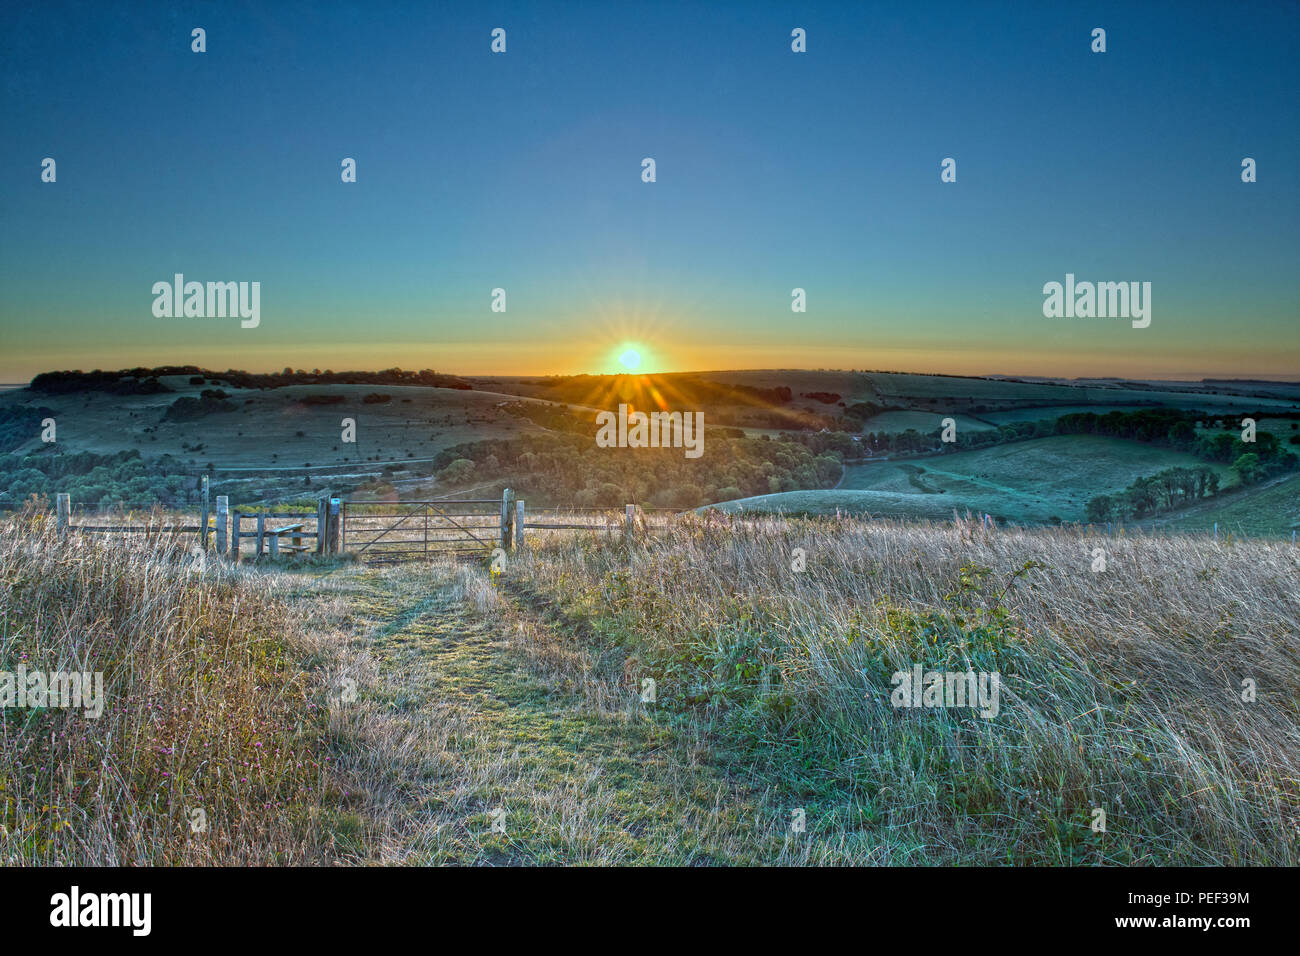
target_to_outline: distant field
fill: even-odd
[[[701,373],[698,377],[710,381],[761,388],[770,388],[784,385],[790,387],[796,398],[807,392],[828,392],[840,394],[846,402],[876,400],[876,394],[869,375],[848,371],[784,370],[751,370]]]
[[[887,399],[929,398],[966,400],[977,399],[997,401],[1116,401],[1116,389],[1004,381],[1003,380],[896,373],[869,373],[867,377],[878,394]]]
[[[927,496],[881,491],[836,490],[800,491],[756,496],[707,506],[727,512],[758,512],[792,515],[832,515],[836,513],[943,520],[952,518],[954,503],[939,496]]]
[[[1292,475],[1277,483],[1249,489],[1199,504],[1172,518],[1159,522],[1165,526],[1181,530],[1209,531],[1218,523],[1221,531],[1252,535],[1288,535],[1292,529],[1300,529],[1300,475]]]
[[[750,498],[727,504],[749,510],[826,513],[842,510],[924,518],[951,517],[953,510],[992,514],[1016,522],[1083,521],[1087,499],[1095,495],[1120,490],[1137,478],[1177,465],[1189,467],[1206,464],[1190,455],[1122,439],[1085,435],[1052,437],[911,461],[884,461],[848,466],[840,488],[833,491],[796,492]],[[1223,466],[1215,466],[1226,485],[1232,472]]]
[[[490,438],[506,438],[537,427],[497,407],[510,397],[499,393],[430,387],[326,384],[264,389],[235,388],[228,385],[190,385],[186,376],[162,379],[174,392],[148,395],[109,395],[90,391],[48,396],[24,391],[6,393],[2,400],[52,408],[57,422],[58,447],[65,453],[88,451],[104,454],[134,447],[147,457],[168,454],[198,466],[302,468],[409,459],[428,459],[453,444]],[[236,408],[182,421],[163,421],[167,408],[181,397],[198,397],[204,389],[225,391]],[[356,444],[341,442],[343,418],[356,420]],[[333,396],[342,400],[335,404],[306,404],[302,400],[314,396]],[[15,451],[34,451],[42,446],[37,432],[29,442]],[[367,395],[387,395],[388,402],[365,402]]]
[[[981,402],[999,405],[1001,413],[1033,412],[1032,418],[1049,417],[1069,411],[1093,410],[1087,406],[1128,407],[1147,407],[1155,405],[1189,408],[1261,408],[1300,409],[1300,387],[1285,385],[1236,390],[1238,394],[1219,394],[1231,390],[1229,386],[1183,387],[1126,385],[1121,382],[1106,385],[1045,383],[893,373],[869,373],[867,377],[882,400],[895,404],[914,402],[951,402],[965,405]]]
[[[794,395],[787,407],[824,413],[835,409],[803,396],[812,392],[836,393],[845,404],[863,401],[946,415],[945,409],[960,409],[995,423],[1055,417],[1069,412],[1143,408],[1159,405],[1216,409],[1300,408],[1300,387],[1287,385],[1236,388],[1237,394],[1217,394],[1234,389],[1227,385],[1198,387],[1197,383],[1043,382],[885,372],[771,369],[699,372],[686,375],[670,374],[653,376],[669,395],[675,379],[694,379],[766,389],[789,387]],[[476,388],[536,397],[546,395],[546,379],[484,377],[472,379]],[[894,430],[894,421],[886,419],[885,431]],[[592,390],[599,391],[598,380],[593,378]]]

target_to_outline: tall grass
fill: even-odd
[[[1192,538],[1098,537],[1070,529],[984,529],[977,523],[933,525],[826,519],[744,519],[713,515],[679,521],[668,533],[631,545],[589,535],[533,541],[510,565],[527,589],[620,653],[629,694],[646,675],[657,679],[658,707],[701,728],[770,799],[776,827],[789,818],[785,807],[806,807],[812,859],[830,862],[1021,864],[1296,864],[1300,823],[1300,551],[1279,543]],[[1003,684],[1000,713],[990,720],[967,710],[893,708],[891,675],[916,663],[938,670],[998,670]],[[1106,550],[1106,571],[1094,571],[1093,548]],[[795,548],[805,551],[806,570],[793,570]],[[1242,700],[1246,680],[1258,687],[1255,701]]]
[[[656,718],[680,725],[696,754],[711,753],[765,812],[728,819],[727,847],[752,842],[752,859],[785,862],[1032,864],[1297,864],[1300,827],[1300,552],[1283,543],[1188,538],[1100,537],[1069,529],[1024,530],[825,519],[710,516],[652,520],[654,534],[624,541],[595,516],[593,533],[533,533],[494,586],[484,573],[460,572],[457,591],[481,604],[478,623],[432,617],[423,624],[451,643],[512,622],[547,646],[529,648],[539,666],[572,673],[572,686],[611,710],[636,699],[644,677],[657,681]],[[0,862],[15,864],[289,864],[358,859],[365,852],[341,792],[391,758],[393,813],[413,813],[403,802],[410,730],[380,695],[341,717],[319,674],[349,646],[360,668],[383,631],[362,634],[356,612],[368,598],[351,577],[336,593],[304,578],[212,561],[195,571],[186,539],[55,536],[49,518],[29,511],[0,524],[0,670],[103,671],[107,706],[98,720],[74,710],[11,707],[0,711]],[[1003,683],[999,714],[988,720],[967,709],[895,709],[890,675],[918,663],[928,670],[997,670]],[[399,674],[392,693],[420,701],[427,691]],[[433,741],[456,730],[435,710],[427,730]],[[792,808],[806,809],[808,834],[788,833]],[[411,589],[430,586],[421,574],[405,569]],[[1107,570],[1093,571],[1095,547],[1106,551]],[[288,586],[311,597],[297,602],[273,589]],[[1243,680],[1257,687],[1255,700],[1243,700]],[[558,626],[532,626],[544,614]],[[309,614],[322,600],[331,614]],[[385,849],[373,858],[405,859]]]
[[[302,661],[312,650],[285,607],[257,577],[211,560],[199,574],[185,539],[134,539],[129,546],[100,535],[56,539],[49,518],[29,511],[0,525],[0,670],[102,671],[107,706],[97,720],[76,709],[10,707],[0,711],[0,861],[11,864],[147,865],[303,863],[328,857],[320,835],[324,716],[306,684]]]

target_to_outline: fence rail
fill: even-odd
[[[205,497],[198,524],[147,521],[141,524],[86,524],[84,511],[75,525],[69,494],[56,495],[57,534],[179,535],[196,533],[200,549],[213,551],[232,560],[276,558],[286,555],[350,553],[375,563],[426,558],[439,554],[484,554],[521,547],[534,534],[585,532],[600,534],[645,535],[664,530],[668,525],[650,519],[681,514],[677,511],[649,509],[630,503],[621,511],[611,508],[541,508],[527,513],[524,501],[507,488],[500,499],[440,499],[409,501],[355,501],[329,496],[318,499],[316,511],[230,511],[227,496],[216,496],[214,512]],[[1137,523],[1117,525],[1116,534],[1190,534],[1152,524],[1149,530]],[[915,520],[915,516],[852,514],[843,517],[860,520]],[[781,516],[762,512],[745,512],[746,518],[775,518]],[[990,527],[996,523],[989,515],[974,516]],[[1095,532],[1112,534],[1110,523]],[[1219,535],[1219,524],[1205,534]],[[1296,531],[1291,532],[1291,544],[1296,545]]]

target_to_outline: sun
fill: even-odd
[[[641,355],[636,349],[628,348],[618,356],[618,361],[620,365],[629,370],[633,370],[639,367],[641,363]]]

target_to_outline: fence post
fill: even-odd
[[[515,547],[523,547],[525,543],[525,503],[523,499],[517,499],[516,504],[514,537]]]
[[[259,559],[263,555],[264,551],[265,521],[265,514],[259,513],[256,517],[256,555]]]
[[[216,550],[219,555],[223,555],[227,552],[228,496],[216,496]]]
[[[500,529],[500,546],[507,551],[511,549],[511,516],[513,493],[509,487],[503,490]]]
[[[273,559],[277,559],[279,555],[279,546],[278,548],[279,535],[273,533],[269,538],[269,556]]]
[[[317,513],[317,525],[316,529],[317,533],[316,550],[316,554],[324,554],[326,549],[326,532],[328,508],[328,496],[318,498]]]
[[[59,539],[65,537],[68,531],[70,515],[70,494],[64,493],[58,493],[56,496],[56,528]]]
[[[342,545],[345,541],[346,530],[344,526],[344,518],[341,508],[341,499],[337,497],[330,497],[329,502],[329,512],[327,521],[328,529],[329,553],[339,553],[342,549]]]
[[[625,533],[628,538],[633,537],[635,530],[635,518],[637,505],[633,504],[625,504]]]
[[[240,558],[241,514],[237,511],[231,513],[230,523],[231,529],[231,547],[230,549],[233,561],[238,562]]]
[[[515,493],[512,489],[506,488],[506,507],[506,550],[509,551],[515,549]]]
[[[201,477],[201,505],[200,538],[201,550],[206,552],[207,544],[209,517],[209,476],[205,474]]]

